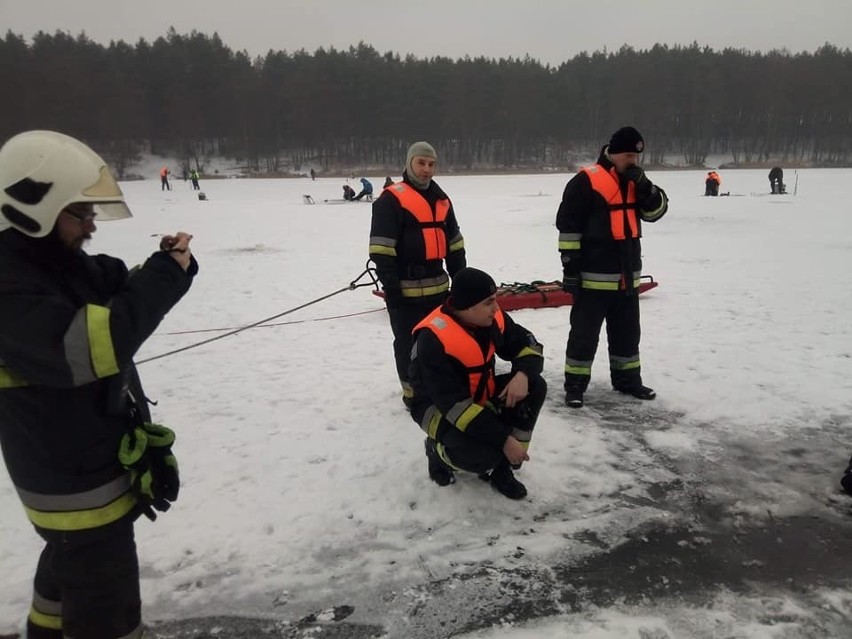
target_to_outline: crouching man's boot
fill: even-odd
[[[455,477],[452,469],[446,465],[440,457],[436,449],[434,440],[426,437],[425,444],[425,449],[428,462],[428,472],[430,479],[440,486],[446,486],[455,483]]]
[[[527,496],[527,490],[523,483],[522,483],[515,478],[511,468],[508,463],[505,462],[488,473],[481,474],[480,478],[490,482],[493,488],[505,496],[511,499],[516,500],[522,499]]]

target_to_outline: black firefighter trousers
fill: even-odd
[[[439,428],[438,443],[442,445],[445,459],[455,468],[479,474],[483,473],[507,463],[501,447],[490,446],[462,432],[442,418],[443,423]],[[499,419],[512,428],[512,435],[526,448],[528,448],[538,416],[546,397],[547,385],[544,379],[538,375],[529,377],[529,393],[526,398],[511,408],[499,407]],[[508,373],[496,376],[496,389],[494,397],[496,398],[514,374]]]
[[[446,295],[439,295],[411,300],[405,300],[400,306],[393,308],[388,308],[390,323],[394,337],[393,346],[394,355],[397,372],[403,389],[405,399],[414,396],[410,384],[409,368],[413,344],[412,333],[414,327],[432,311],[444,302]]]
[[[638,291],[603,291],[583,288],[575,297],[570,316],[571,327],[566,349],[565,389],[576,389],[584,392],[589,384],[592,365],[598,345],[602,324],[605,320],[610,360],[611,385],[618,388],[633,387],[641,384],[641,372],[639,356],[640,322]]]
[[[127,517],[106,526],[89,530],[65,532],[35,529],[47,543],[39,560],[34,582],[33,604],[27,622],[28,639],[136,639],[142,634],[138,562],[134,534],[133,517]]]

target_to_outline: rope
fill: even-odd
[[[260,325],[256,328],[265,328],[295,324],[334,320],[363,315],[386,310],[383,308],[379,308],[360,312],[300,320],[296,320]],[[222,327],[218,328],[214,328],[167,332],[159,333],[155,336],[196,334],[231,330],[237,327]]]
[[[239,333],[246,330],[260,326],[280,317],[284,316],[307,307],[346,291],[366,286],[375,286],[378,291],[378,280],[374,269],[370,268],[368,260],[366,269],[347,286],[322,296],[306,303],[244,326],[235,329],[223,334],[142,360],[136,363],[139,365],[198,347]],[[358,280],[362,279],[366,274],[371,280],[357,285]]]

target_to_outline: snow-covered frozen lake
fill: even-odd
[[[531,493],[523,503],[510,502],[473,476],[443,489],[428,481],[421,432],[403,409],[392,359],[391,334],[381,303],[365,288],[347,291],[258,328],[139,366],[158,420],[176,429],[183,484],[179,502],[154,524],[141,520],[137,528],[146,621],[175,620],[229,614],[270,618],[280,636],[356,636],[360,624],[388,638],[458,637],[623,639],[840,637],[851,630],[852,521],[849,502],[835,487],[852,449],[852,226],[846,198],[852,170],[799,170],[797,195],[768,196],[767,170],[722,171],[722,190],[740,196],[703,198],[703,171],[651,172],[650,177],[670,194],[670,211],[659,223],[643,225],[645,271],[661,283],[641,299],[643,378],[659,395],[651,404],[615,396],[610,389],[603,335],[585,409],[567,412],[560,390],[569,308],[515,311],[512,316],[545,343],[545,375],[551,390],[520,477]],[[241,180],[201,181],[209,201],[199,201],[187,182],[164,194],[155,180],[122,184],[135,218],[102,224],[88,249],[139,262],[158,246],[157,233],[189,231],[201,269],[193,288],[139,352],[139,361],[217,334],[285,311],[347,286],[366,266],[370,204],[323,204],[340,195],[343,179]],[[443,176],[435,177],[452,198],[466,243],[469,265],[487,270],[500,282],[559,279],[561,273],[554,219],[567,175]],[[0,634],[13,631],[27,612],[39,545],[5,472],[0,475]],[[334,621],[312,626],[310,614],[345,605],[348,633],[333,635]],[[789,169],[785,177],[791,192],[797,176]],[[320,203],[303,205],[304,193]]]

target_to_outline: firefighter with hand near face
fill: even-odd
[[[602,325],[605,320],[608,341],[610,377],[615,390],[643,400],[655,399],[656,391],[643,385],[639,357],[640,323],[638,293],[642,264],[641,244],[642,222],[657,222],[668,210],[668,199],[664,191],[651,182],[639,163],[645,140],[634,127],[622,127],[613,134],[608,145],[604,146],[596,163],[579,171],[567,184],[557,214],[556,224],[559,231],[559,249],[563,270],[563,288],[574,296],[570,319],[571,326],[566,349],[564,384],[567,406],[582,408]]]

